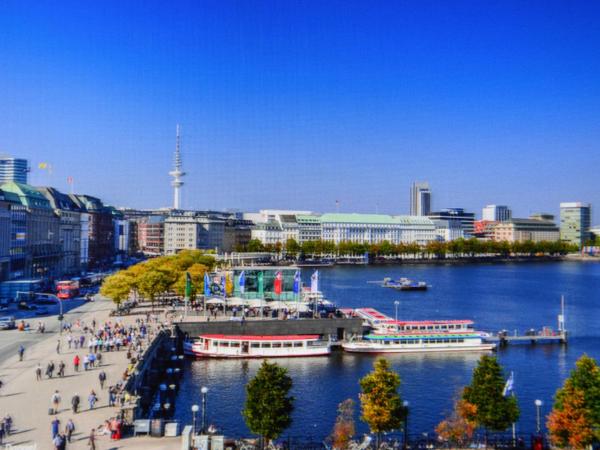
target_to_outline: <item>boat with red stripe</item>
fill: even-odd
[[[204,334],[193,340],[185,340],[184,345],[184,351],[187,355],[199,357],[230,358],[265,358],[288,357],[326,356],[332,352],[329,342],[323,340],[320,335],[236,335],[214,334]]]

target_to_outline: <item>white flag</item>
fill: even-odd
[[[315,270],[311,277],[311,291],[312,293],[316,293],[318,292],[318,288],[319,278],[318,270]]]
[[[514,374],[512,371],[511,374],[506,383],[503,390],[503,396],[505,397],[509,395],[512,392],[514,383]]]

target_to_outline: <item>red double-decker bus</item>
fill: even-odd
[[[72,280],[68,280],[64,281],[61,281],[56,284],[57,297],[61,299],[71,299],[77,297],[79,294],[79,282]]]

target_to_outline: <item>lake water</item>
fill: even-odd
[[[399,319],[473,319],[480,330],[495,331],[502,329],[523,331],[549,325],[556,329],[561,293],[566,298],[566,326],[570,333],[569,345],[511,345],[498,351],[497,355],[507,374],[514,371],[515,388],[522,414],[516,428],[521,434],[535,431],[535,399],[542,399],[543,415],[549,412],[554,394],[581,355],[586,353],[600,361],[600,263],[561,262],[551,263],[445,266],[336,267],[320,269],[321,288],[327,297],[342,307],[373,307],[394,317],[394,300],[400,300]],[[328,435],[335,421],[337,404],[348,397],[357,401],[356,416],[358,432],[368,432],[367,426],[359,421],[358,380],[372,369],[374,356],[336,352],[330,357],[277,359],[278,363],[287,368],[294,382],[293,394],[296,398],[293,423],[285,435],[322,438]],[[461,388],[468,383],[480,354],[422,354],[399,355],[389,354],[388,359],[402,378],[401,396],[410,403],[409,429],[411,434],[431,432],[450,409]],[[176,405],[176,415],[182,422],[191,423],[191,404],[200,404],[200,386],[208,386],[207,423],[215,424],[226,436],[249,436],[240,412],[245,398],[244,386],[255,373],[261,362],[254,360],[199,360],[189,362]],[[398,292],[366,282],[387,277],[398,278],[402,276],[427,282],[433,287],[426,292]],[[303,280],[308,283],[312,270],[303,269]]]

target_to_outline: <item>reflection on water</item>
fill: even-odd
[[[515,376],[515,391],[521,407],[521,417],[517,430],[527,433],[535,429],[535,398],[543,400],[543,415],[548,414],[554,393],[572,369],[575,361],[584,352],[600,360],[600,328],[596,325],[600,312],[600,266],[593,264],[550,264],[418,267],[339,267],[320,269],[323,291],[341,306],[372,306],[390,315],[394,314],[394,300],[400,300],[400,317],[408,319],[455,318],[475,319],[478,328],[493,331],[503,329],[524,331],[529,328],[555,324],[561,294],[565,295],[567,302],[567,325],[572,337],[567,346],[551,345],[516,345],[498,350],[497,355],[507,372],[513,371]],[[358,400],[359,387],[358,380],[372,369],[374,355],[350,354],[336,351],[329,357],[277,359],[278,363],[287,368],[294,381],[293,393],[296,403],[290,435],[311,435],[322,438],[329,433],[334,423],[337,404],[347,398]],[[410,402],[410,425],[412,433],[431,432],[448,410],[464,385],[468,384],[480,354],[476,353],[422,354],[391,354],[385,355],[402,378],[401,395]],[[248,434],[241,415],[245,396],[244,387],[260,366],[261,360],[197,360],[189,363],[176,407],[178,417],[191,424],[191,404],[200,403],[200,386],[208,386],[208,420],[229,436]],[[434,287],[426,292],[400,292],[366,283],[386,276],[407,277],[426,281]],[[357,410],[358,432],[367,432],[366,427],[358,421]],[[311,272],[305,269],[303,276],[308,278]]]

